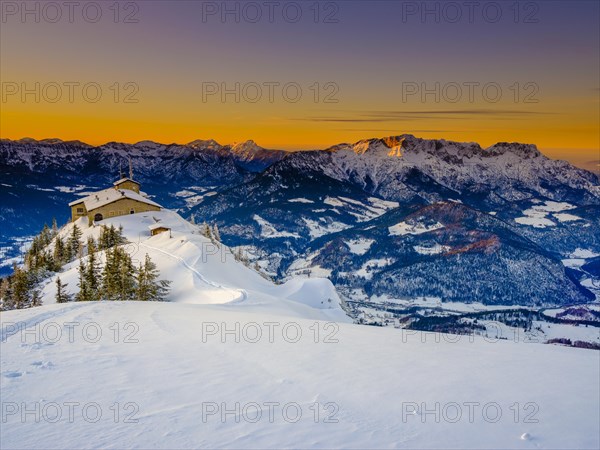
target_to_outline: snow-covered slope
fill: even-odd
[[[239,304],[241,308],[255,310],[266,308],[271,312],[279,312],[286,315],[326,320],[351,321],[341,309],[339,296],[328,279],[292,280],[282,285],[276,285],[235,259],[232,251],[222,244],[215,243],[200,234],[200,227],[190,224],[173,211],[163,210],[159,212],[142,213],[107,219],[99,223],[108,226],[123,227],[123,234],[129,242],[125,247],[136,265],[144,260],[147,253],[157,265],[162,278],[172,282],[168,301],[201,304]],[[44,304],[54,303],[56,277],[60,275],[61,281],[68,283],[67,292],[77,293],[78,263],[78,259],[68,265],[65,271],[48,280],[42,292],[42,300]],[[85,219],[79,219],[76,223],[82,230],[84,243],[89,236],[99,239],[100,227],[88,226]],[[167,232],[151,237],[148,227],[158,222],[171,229],[171,233]],[[69,235],[73,225],[69,224],[60,231],[64,238]]]
[[[245,307],[244,302],[216,305],[176,303],[95,302],[53,305],[2,314],[1,378],[3,418],[0,446],[5,449],[162,448],[352,448],[597,449],[600,444],[599,388],[600,371],[597,351],[527,343],[430,334],[341,323],[330,323],[283,315],[269,303]],[[29,333],[15,331],[14,323],[24,323]],[[68,327],[75,330],[70,340]],[[97,329],[103,334],[96,340]],[[57,329],[63,333],[55,339]]]
[[[248,140],[248,141],[232,145],[229,150],[234,157],[237,163],[242,167],[253,172],[258,172],[262,171],[274,163],[284,158],[289,153],[281,150],[272,150],[263,148],[259,146],[252,140]]]

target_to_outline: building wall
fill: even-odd
[[[154,236],[155,236],[164,232],[170,231],[169,230],[169,228],[164,228],[160,227],[162,228],[158,228],[151,230],[151,235]]]
[[[139,213],[153,211],[160,211],[159,207],[148,204],[127,198],[123,198],[111,203],[95,209],[87,213],[90,226],[93,222],[96,214],[102,214],[104,220],[105,219],[130,214],[132,209],[135,213]]]
[[[135,192],[138,193],[140,192],[139,185],[133,182],[129,181],[125,181],[115,186],[115,188],[120,189],[127,189]]]
[[[72,206],[71,207],[72,218],[72,222],[74,222],[80,218],[88,215],[87,211],[83,202],[82,203]]]

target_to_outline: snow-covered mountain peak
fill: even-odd
[[[377,158],[386,157],[399,158],[406,154],[428,154],[436,158],[443,158],[450,153],[452,155],[469,156],[476,153],[482,153],[483,151],[479,144],[471,142],[464,143],[460,142],[449,141],[441,139],[422,139],[410,134],[405,134],[378,138],[374,138],[361,140],[353,144],[338,144],[327,149],[328,152],[335,153],[349,151],[359,156],[372,156]]]
[[[493,145],[484,151],[490,156],[494,156],[501,155],[507,153],[512,153],[524,159],[529,159],[539,157],[543,155],[538,149],[536,145],[531,144],[513,143],[501,142]]]
[[[236,143],[229,147],[229,151],[234,157],[239,165],[244,168],[253,172],[259,172],[265,169],[274,163],[284,158],[288,153],[282,150],[278,150],[266,149],[258,145],[252,140],[248,140],[240,143]]]
[[[39,141],[40,143],[49,144],[56,144],[63,143],[64,141],[60,139],[56,138],[47,138]],[[25,139],[27,139],[26,137]]]
[[[37,140],[32,138],[26,137],[13,141],[14,142],[25,144],[33,144],[38,142]],[[7,142],[10,142],[11,140],[6,139]]]
[[[501,157],[505,155],[512,155],[519,159],[530,159],[544,156],[536,146],[529,144],[500,142],[484,149],[477,142],[461,142],[442,139],[422,139],[410,134],[404,134],[393,136],[361,140],[353,144],[341,144],[331,147],[328,151],[334,153],[346,150],[361,156],[372,156],[378,158],[385,156],[395,158],[405,158],[406,162],[413,162],[425,160],[438,160],[455,163],[473,158],[488,158]]]
[[[218,142],[212,139],[205,140],[201,139],[198,139],[193,141],[186,144],[186,148],[187,147],[197,150],[202,149],[219,150],[223,148]]]
[[[267,150],[257,145],[254,140],[249,140],[240,143],[236,143],[231,146],[231,151],[236,154],[240,155],[247,155],[252,153],[256,153]]]
[[[145,140],[135,143],[133,146],[137,148],[146,149],[162,149],[166,147],[166,145],[149,140]]]
[[[73,146],[89,148],[93,146],[79,140],[71,140],[65,141],[61,139],[55,138],[49,138],[38,140],[29,137],[25,137],[17,140],[5,139],[0,139],[0,142],[8,144],[12,143],[26,145],[51,146]]]
[[[332,154],[339,153],[352,153],[359,156],[375,156],[379,157],[384,156],[401,156],[401,148],[403,140],[400,136],[398,139],[394,138],[386,138],[382,139],[378,138],[373,138],[361,140],[352,144],[344,143],[338,144],[328,148],[324,151]]]

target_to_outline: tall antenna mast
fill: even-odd
[[[133,180],[133,171],[132,166],[131,159],[132,158],[128,157],[129,161],[129,178]]]

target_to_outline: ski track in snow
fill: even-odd
[[[186,262],[183,258],[178,256],[159,248],[140,242],[139,241],[139,246],[148,248],[157,251],[166,255],[180,262],[184,267],[190,271],[203,282],[208,285],[214,287],[218,289],[227,290],[236,290],[234,289],[226,287],[211,281],[207,279],[196,269]],[[234,299],[226,303],[238,303],[247,299],[247,292],[243,289],[238,291],[240,292],[240,296],[238,298]]]

